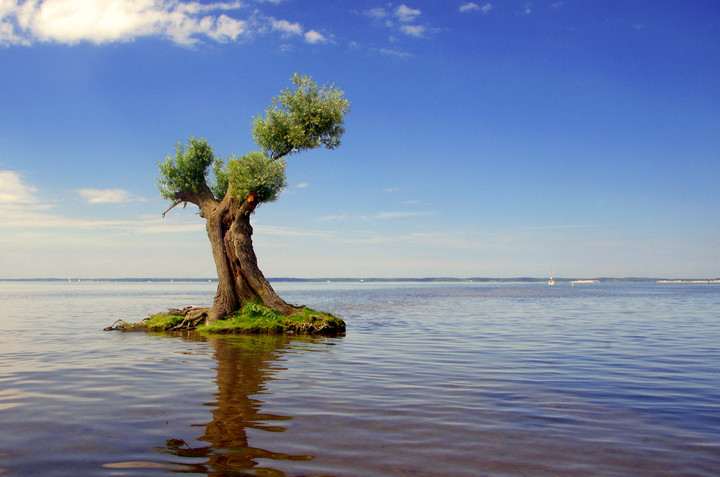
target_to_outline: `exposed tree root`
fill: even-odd
[[[197,307],[189,306],[181,310],[171,310],[173,315],[185,316],[185,319],[179,324],[170,329],[174,331],[185,330],[191,330],[196,328],[205,322],[206,319],[209,314],[211,309],[206,307]]]
[[[106,331],[120,330],[125,331],[142,331],[163,330],[174,331],[193,330],[204,323],[211,309],[207,307],[188,306],[182,309],[169,309],[167,312],[151,315],[136,323],[130,323],[120,319],[117,320],[110,326],[103,329]],[[165,327],[149,326],[149,323],[158,316],[177,317],[185,317],[180,323],[174,324],[170,324]]]
[[[121,319],[118,319],[111,325],[103,329],[105,331],[119,330],[122,325],[128,325],[130,324]]]

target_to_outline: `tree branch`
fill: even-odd
[[[164,217],[171,210],[181,203],[185,206],[189,203],[196,205],[200,208],[201,212],[212,203],[217,203],[210,189],[205,182],[203,184],[200,193],[196,193],[183,190],[175,193],[173,198],[175,202],[161,215]]]
[[[178,200],[165,211],[162,214],[163,219],[167,213],[175,207],[181,203],[186,202],[182,200]]]

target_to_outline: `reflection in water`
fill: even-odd
[[[167,441],[165,448],[158,449],[188,460],[181,461],[182,472],[217,474],[229,472],[233,473],[251,470],[271,470],[258,468],[257,459],[288,460],[311,460],[313,456],[284,454],[249,446],[247,429],[255,429],[271,432],[284,432],[282,421],[289,421],[291,417],[261,413],[262,401],[256,397],[266,389],[265,382],[272,379],[274,370],[280,369],[272,365],[290,344],[290,338],[285,336],[252,335],[228,337],[193,337],[211,342],[215,350],[214,357],[217,362],[217,390],[215,402],[206,404],[213,407],[211,423],[203,424],[205,431],[199,440],[207,442],[207,446],[191,447],[185,440],[172,438]],[[203,463],[197,463],[197,459],[203,459]]]
[[[720,350],[719,290],[717,286],[612,284],[584,287],[492,284],[399,286],[363,284],[355,286],[318,284],[286,298],[336,312],[353,325],[347,337],[314,339],[260,336],[204,338],[131,333],[106,334],[107,310],[116,309],[133,316],[214,293],[207,285],[111,284],[0,284],[0,476],[122,475],[136,477],[164,477],[171,473],[208,475],[465,476],[487,475],[580,476],[670,475],[717,476],[720,465]]]

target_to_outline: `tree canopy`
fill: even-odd
[[[340,145],[340,137],[344,134],[343,120],[349,109],[349,101],[344,98],[344,93],[333,86],[324,86],[319,88],[308,75],[300,76],[296,73],[292,79],[295,89],[286,88],[272,100],[272,105],[266,110],[265,115],[254,119],[253,136],[256,142],[268,157],[276,159],[292,153],[324,146],[329,149],[334,149]]]
[[[332,85],[319,87],[310,76],[296,74],[291,78],[295,89],[287,88],[272,99],[271,105],[263,115],[254,118],[252,131],[253,137],[261,150],[250,152],[239,157],[233,156],[225,160],[216,157],[212,147],[205,138],[189,138],[187,146],[177,143],[174,156],[167,156],[159,165],[158,187],[163,198],[174,201],[174,206],[185,201],[200,205],[201,201],[210,198],[221,202],[229,190],[234,197],[243,200],[253,192],[258,203],[273,202],[287,185],[285,173],[286,163],[284,157],[298,152],[323,147],[333,150],[340,145],[340,139],[344,132],[344,117],[349,111],[350,105],[343,92]],[[209,180],[211,166],[213,173],[212,181]]]

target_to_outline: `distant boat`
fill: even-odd
[[[552,275],[552,263],[551,265],[550,276],[549,280],[548,285],[552,286],[556,283],[555,282]]]

